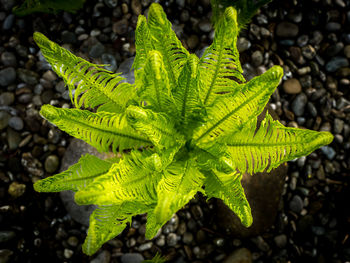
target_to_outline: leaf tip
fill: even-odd
[[[56,108],[53,106],[48,104],[41,106],[40,114],[42,117],[51,122],[55,120],[59,115],[57,108]]]

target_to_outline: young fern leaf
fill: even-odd
[[[161,170],[162,163],[158,154],[152,154],[149,151],[139,152],[135,150],[131,152],[130,156],[126,156],[119,163],[115,163],[106,174],[96,179],[93,184],[91,184],[84,189],[77,192],[75,196],[75,201],[81,205],[93,204],[102,205],[117,205],[126,202],[137,202],[142,203],[146,207],[156,203],[156,188],[157,184],[160,179],[160,176],[157,170]]]
[[[194,166],[194,162],[180,162],[182,161],[171,164],[164,172],[162,178],[158,184],[157,188],[158,200],[157,205],[154,210],[157,222],[161,224],[165,224],[172,216],[175,213],[191,200],[198,191],[200,191],[203,183],[204,176]]]
[[[116,154],[118,147],[120,151],[127,148],[144,146],[151,145],[151,142],[145,137],[139,134],[128,124],[124,115],[118,114],[114,114],[107,112],[91,113],[90,111],[74,109],[66,109],[56,108],[50,105],[44,105],[41,109],[40,114],[46,119],[57,126],[62,130],[75,137],[84,141],[93,146],[98,150],[102,152],[107,152],[111,149]]]
[[[213,106],[208,109],[208,120],[205,125],[198,128],[194,133],[194,139],[197,144],[201,144],[212,141],[230,132],[233,132],[242,128],[246,123],[255,118],[260,114],[266,105],[270,97],[278,85],[283,75],[283,71],[280,67],[274,66],[263,74],[244,84],[240,92],[236,92],[231,96],[218,98],[215,102]]]
[[[242,224],[247,227],[251,226],[253,220],[251,212],[250,206],[245,196],[244,190],[241,185],[242,174],[236,172],[229,174],[223,173],[216,171],[212,171],[205,174],[205,183],[204,181],[205,194],[210,198],[214,197],[222,199],[227,206],[240,218]]]
[[[197,77],[198,69],[198,58],[195,54],[191,54],[188,58],[179,76],[179,80],[177,86],[173,92],[175,101],[177,106],[177,115],[179,116],[177,121],[183,126],[187,126],[191,119],[200,113],[202,109],[202,105],[199,98],[198,83],[198,75]]]
[[[64,81],[69,88],[71,100],[77,108],[85,107],[86,108],[92,108],[98,107],[97,111],[105,111],[117,113],[123,111],[131,100],[135,97],[136,93],[135,86],[128,83],[120,83],[124,79],[118,75],[120,74],[114,74],[100,66],[98,66],[74,55],[67,50],[61,47],[48,39],[40,33],[36,32],[34,34],[34,39],[40,48],[43,55],[47,61],[51,64],[52,68]]]
[[[120,234],[125,228],[127,223],[131,223],[131,215],[125,214],[121,212],[122,208],[122,205],[112,205],[108,206],[101,206],[94,210],[90,217],[90,222],[87,236],[83,245],[83,252],[89,255],[93,254],[106,242]]]
[[[259,129],[256,131],[257,124],[256,120],[246,125],[242,129],[223,138],[221,142],[225,143],[233,161],[234,168],[239,170],[242,173],[248,172],[250,174],[264,171],[266,168],[268,173],[274,168],[287,161],[303,156],[307,155],[322,146],[331,143],[333,137],[330,133],[324,132],[320,132],[304,129],[291,128],[283,126],[279,121],[274,121],[270,115],[268,113],[262,122]]]
[[[146,102],[150,106],[148,107],[157,112],[164,112],[171,111],[174,107],[174,100],[171,94],[170,86],[167,72],[164,66],[163,58],[160,52],[156,51],[150,51],[146,60],[143,72],[143,76],[141,78],[141,83],[138,94],[140,98]]]
[[[133,63],[133,67],[135,71],[135,80],[141,80],[141,77],[143,73],[144,66],[148,56],[148,53],[153,50],[154,50],[153,45],[151,41],[151,36],[149,28],[147,22],[146,17],[142,15],[139,15],[138,20],[136,27],[135,34],[135,41],[136,53],[135,58]]]
[[[200,60],[199,79],[200,98],[205,106],[211,105],[217,96],[217,93],[227,92],[231,92],[239,90],[239,82],[246,82],[242,74],[242,70],[239,59],[239,54],[236,45],[238,31],[236,19],[237,18],[237,14],[236,10],[232,8],[227,8],[223,17],[219,20],[214,40],[211,46],[207,48]]]
[[[128,121],[134,129],[143,134],[152,141],[153,145],[157,147],[160,151],[165,148],[170,148],[175,145],[183,145],[185,142],[183,135],[178,133],[175,129],[174,124],[170,118],[166,115],[162,113],[156,113],[151,110],[145,109],[135,106],[129,106],[126,112]]]
[[[148,16],[148,24],[151,35],[152,43],[154,46],[155,50],[159,51],[162,55],[164,60],[164,64],[167,71],[171,89],[175,88],[182,67],[186,62],[187,58],[189,55],[188,51],[184,48],[174,32],[171,27],[171,24],[168,20],[162,8],[159,4],[154,3],[150,6]]]
[[[38,181],[34,184],[34,189],[39,192],[58,192],[66,190],[70,190],[75,192],[86,187],[96,178],[108,172],[108,171],[113,164],[109,161],[105,161],[98,158],[92,155],[87,154],[82,156],[79,161],[75,164],[71,166],[65,171],[61,173],[55,175]]]

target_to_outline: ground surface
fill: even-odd
[[[284,81],[270,101],[283,123],[289,126],[331,131],[335,136],[334,142],[328,147],[316,151],[307,157],[290,163],[283,196],[274,226],[259,236],[247,239],[229,238],[216,232],[216,222],[212,222],[212,210],[200,197],[193,201],[167,224],[158,238],[152,241],[144,241],[145,217],[136,217],[131,227],[120,236],[107,244],[94,256],[90,258],[82,254],[81,245],[85,237],[86,227],[74,222],[64,209],[58,194],[41,194],[34,192],[31,181],[54,174],[57,170],[70,138],[41,119],[37,112],[42,104],[50,103],[58,106],[71,107],[67,92],[62,82],[39,55],[38,50],[32,39],[33,31],[39,31],[47,35],[50,39],[71,49],[76,54],[95,62],[112,64],[110,70],[115,70],[122,61],[134,55],[134,30],[138,14],[147,10],[151,0],[112,0],[96,1],[88,0],[83,9],[74,15],[63,13],[57,15],[37,14],[18,19],[10,13],[15,0],[0,0],[0,262],[39,262],[44,261],[59,262],[137,262],[141,257],[148,258],[159,252],[176,262],[236,262],[239,256],[246,256],[246,262],[350,262],[350,210],[349,206],[350,156],[350,0],[276,0],[258,14],[242,33],[238,44],[241,52],[241,60],[247,76],[254,76],[263,72],[274,64],[283,65],[285,72]],[[210,43],[213,33],[209,18],[209,0],[177,0],[173,1],[161,1],[181,40],[193,52],[201,49]]]

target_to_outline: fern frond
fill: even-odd
[[[139,89],[138,94],[141,99],[146,102],[148,108],[152,108],[154,110],[158,112],[169,112],[175,107],[174,100],[171,95],[170,85],[167,72],[164,66],[162,54],[157,51],[150,51],[147,56],[144,69],[143,74],[141,78],[141,86],[137,88]]]
[[[263,74],[254,78],[243,86],[240,92],[235,93],[234,96],[222,97],[217,99],[212,107],[208,109],[208,121],[194,132],[195,143],[213,141],[223,135],[233,132],[240,129],[249,121],[257,117],[262,112],[270,97],[278,85],[283,75],[282,67],[274,66]]]
[[[147,22],[146,17],[142,15],[139,15],[136,27],[135,34],[135,41],[136,53],[135,58],[133,63],[133,67],[135,71],[135,80],[140,80],[143,73],[144,66],[147,59],[148,53],[154,49],[151,41],[151,37],[149,28]]]
[[[175,145],[184,145],[185,141],[182,134],[178,133],[175,128],[172,120],[166,115],[162,113],[156,113],[149,109],[145,109],[140,107],[134,106],[129,106],[126,112],[127,118],[128,121],[133,128],[142,134],[148,137],[152,142],[159,150],[163,150],[165,148],[170,148]]]
[[[160,174],[156,170],[161,170],[162,164],[159,156],[148,151],[139,152],[135,150],[129,155],[125,155],[123,160],[118,163],[114,164],[106,174],[99,177],[91,184],[87,187],[77,192],[75,196],[75,201],[81,205],[91,204],[104,205],[114,205],[121,204],[124,202],[131,202],[142,203],[144,208],[154,205],[156,202],[156,188],[157,184],[160,179]]]
[[[202,110],[202,106],[201,102],[199,98],[198,83],[198,64],[199,60],[197,56],[192,53],[188,58],[179,76],[178,84],[173,92],[173,95],[177,106],[177,110],[179,118],[177,122],[184,126],[187,126],[191,118],[192,117],[199,114]]]
[[[158,201],[154,211],[156,217],[157,223],[164,224],[171,218],[173,214],[180,209],[191,200],[198,191],[200,191],[203,183],[204,177],[194,165],[194,162],[183,162],[179,161],[171,164],[163,173],[162,178],[158,184],[157,189]]]
[[[89,184],[96,178],[104,174],[109,170],[112,165],[112,162],[102,160],[92,155],[87,154],[82,156],[79,161],[75,164],[69,167],[66,171],[44,179],[37,181],[34,185],[34,189],[39,192],[57,192],[66,190],[77,191],[85,187]]]
[[[162,263],[166,262],[166,259],[162,257],[161,256],[161,255],[157,253],[152,259],[148,260],[145,260],[141,262],[144,263]]]
[[[244,126],[243,129],[233,133],[223,138],[222,142],[226,144],[228,152],[231,156],[234,168],[239,170],[242,173],[248,172],[250,174],[264,171],[266,168],[268,173],[274,168],[287,161],[309,154],[319,148],[332,142],[333,136],[328,132],[320,132],[304,129],[291,128],[283,126],[279,121],[274,121],[270,115],[268,113],[262,123],[256,132],[257,123],[255,120]]]
[[[245,25],[249,23],[251,19],[261,7],[265,5],[270,2],[272,1],[270,0],[211,0],[211,5],[213,10],[212,19],[213,23],[217,25],[217,23],[227,7],[231,6],[235,8],[239,14],[238,19],[238,23],[239,29],[243,29]]]
[[[81,9],[85,1],[86,0],[77,0],[73,1],[69,0],[26,0],[19,6],[15,6],[13,9],[13,13],[17,15],[18,16],[25,16],[36,12],[51,13],[55,14],[59,11],[66,11],[71,13],[75,13],[77,10]]]
[[[227,8],[223,16],[219,21],[215,35],[214,41],[210,47],[206,49],[200,61],[199,79],[200,97],[204,105],[211,105],[217,96],[217,93],[230,92],[239,90],[239,82],[246,82],[242,74],[242,70],[239,59],[239,54],[236,45],[238,30],[236,19],[237,19],[237,14],[235,9],[231,8]]]
[[[156,50],[162,54],[164,60],[164,64],[167,71],[170,84],[175,85],[171,87],[172,89],[176,86],[181,67],[186,63],[186,60],[189,55],[188,51],[183,47],[181,43],[178,39],[175,33],[172,29],[171,24],[168,20],[165,13],[160,5],[154,2],[149,8],[148,19],[148,24],[149,28],[152,38],[152,42]]]
[[[105,111],[117,113],[121,112],[125,109],[129,102],[135,98],[136,94],[135,86],[128,83],[120,83],[124,79],[118,74],[114,74],[100,66],[98,66],[74,55],[50,40],[40,33],[34,32],[34,40],[40,48],[43,55],[50,64],[52,68],[64,81],[69,88],[71,100],[77,108],[86,107],[94,108],[98,106],[98,111]]]
[[[205,183],[204,181],[205,192],[209,199],[213,197],[222,199],[227,206],[240,218],[241,222],[244,226],[248,227],[252,224],[253,220],[250,207],[245,195],[244,190],[241,185],[242,174],[240,174],[235,172],[230,174],[222,173],[217,171],[213,171],[205,173]]]
[[[82,140],[93,146],[98,150],[103,152],[107,152],[111,149],[116,154],[118,147],[120,151],[127,148],[137,148],[141,146],[151,145],[151,142],[145,137],[137,133],[127,122],[125,115],[108,113],[108,112],[91,113],[90,111],[75,109],[56,108],[50,105],[44,105],[41,109],[40,114],[46,119],[56,125],[62,130],[75,137]]]
[[[82,248],[84,253],[88,255],[92,255],[106,242],[112,239],[121,233],[125,228],[127,223],[131,223],[131,215],[127,215],[121,213],[122,205],[112,205],[110,206],[101,206],[94,210],[90,217],[88,233]]]

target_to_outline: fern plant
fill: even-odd
[[[55,71],[65,82],[69,88],[72,101],[77,109],[63,109],[48,105],[42,106],[41,115],[67,133],[90,144],[103,152],[121,153],[122,157],[103,160],[87,154],[65,172],[34,183],[35,190],[41,192],[56,192],[69,189],[75,192],[75,201],[80,205],[94,204],[99,206],[91,216],[87,237],[82,250],[89,255],[95,253],[102,244],[121,233],[134,215],[147,213],[146,237],[151,240],[162,226],[197,193],[201,192],[209,198],[220,198],[240,218],[243,225],[249,227],[252,223],[251,211],[240,182],[243,174],[269,171],[284,162],[310,153],[319,147],[330,143],[333,137],[330,133],[285,127],[269,115],[257,127],[257,117],[262,111],[282,78],[283,71],[278,65],[248,82],[243,77],[236,44],[238,29],[236,9],[228,7],[217,23],[214,41],[201,58],[189,53],[177,38],[160,4],[151,4],[147,19],[141,15],[138,20],[136,31],[136,57],[133,65],[136,77],[135,84],[125,83],[121,77],[70,53],[39,33],[33,35],[42,53]],[[132,149],[124,154],[123,149]]]

